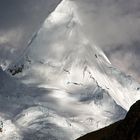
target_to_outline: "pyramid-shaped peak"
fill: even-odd
[[[101,49],[94,44],[83,31],[84,25],[77,10],[77,4],[73,1],[67,0],[63,0],[51,14],[47,18],[42,26],[29,43],[28,47],[23,56],[15,65],[20,65],[20,67],[16,66],[16,70],[13,72],[18,71],[22,72],[24,68],[28,74],[32,73],[32,76],[37,80],[44,81],[44,84],[59,88],[69,89],[74,88],[68,85],[85,85],[83,86],[91,85],[95,86],[100,87],[108,92],[110,96],[114,99],[116,103],[125,109],[128,110],[131,105],[139,98],[137,92],[138,84],[131,78],[122,73],[111,65],[110,61],[107,58]]]

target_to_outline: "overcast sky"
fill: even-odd
[[[48,15],[48,13],[51,13],[56,7],[61,0],[13,0],[0,0],[0,63],[2,63],[6,60],[11,61],[9,60],[17,59],[17,56],[20,55],[25,47],[27,46],[27,42],[31,39],[32,35],[38,30],[43,23],[45,19]],[[20,53],[19,51],[20,49]]]
[[[74,0],[78,6],[78,9],[82,15],[85,14],[83,20],[90,20],[90,23],[94,23],[87,26],[87,31],[90,35],[95,43],[99,46],[103,48],[110,60],[115,66],[131,75],[140,81],[140,49],[140,0]],[[10,57],[13,57],[13,53],[16,53],[19,48],[26,46],[29,39],[35,31],[37,31],[47,16],[49,12],[53,11],[54,9],[61,0],[0,0],[0,60],[1,62],[5,60],[10,60]],[[86,15],[87,13],[90,18]],[[88,9],[85,8],[88,7]]]

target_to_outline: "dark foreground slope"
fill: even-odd
[[[111,125],[100,130],[93,132],[90,133],[76,140],[140,140],[140,100],[139,100],[131,107],[124,120],[122,120]]]

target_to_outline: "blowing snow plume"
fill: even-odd
[[[28,86],[26,92],[29,102],[33,99],[34,101],[27,105],[25,109],[17,115],[15,120],[21,130],[22,131],[28,128],[32,129],[31,133],[37,129],[42,139],[45,137],[52,139],[63,140],[70,140],[77,138],[81,135],[91,131],[99,129],[124,117],[126,112],[133,103],[140,98],[140,85],[131,78],[113,67],[101,49],[94,44],[84,33],[83,30],[85,24],[81,19],[77,10],[77,6],[74,1],[64,0],[57,7],[54,12],[49,15],[39,31],[34,36],[29,43],[27,48],[21,57],[8,68],[8,71],[14,75],[13,77],[21,81],[21,83]],[[25,114],[29,114],[32,120],[24,121],[27,119]],[[24,89],[18,98],[22,97],[25,91]],[[38,136],[36,132],[34,139],[35,140]],[[30,87],[35,86],[36,91]],[[43,126],[38,124],[43,123]],[[32,134],[28,135],[32,137]]]

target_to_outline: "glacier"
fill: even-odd
[[[23,54],[4,71],[0,68],[0,75],[1,79],[0,84],[0,120],[2,120],[4,124],[3,131],[0,135],[0,139],[5,140],[51,140],[73,140],[87,133],[104,127],[125,117],[126,113],[134,102],[140,99],[140,84],[136,82],[133,78],[120,71],[112,65],[104,53],[94,42],[89,35],[85,32],[86,28],[86,24],[78,10],[78,3],[73,0],[63,0],[56,8],[46,19],[39,31],[35,33],[33,37],[29,42]]]

